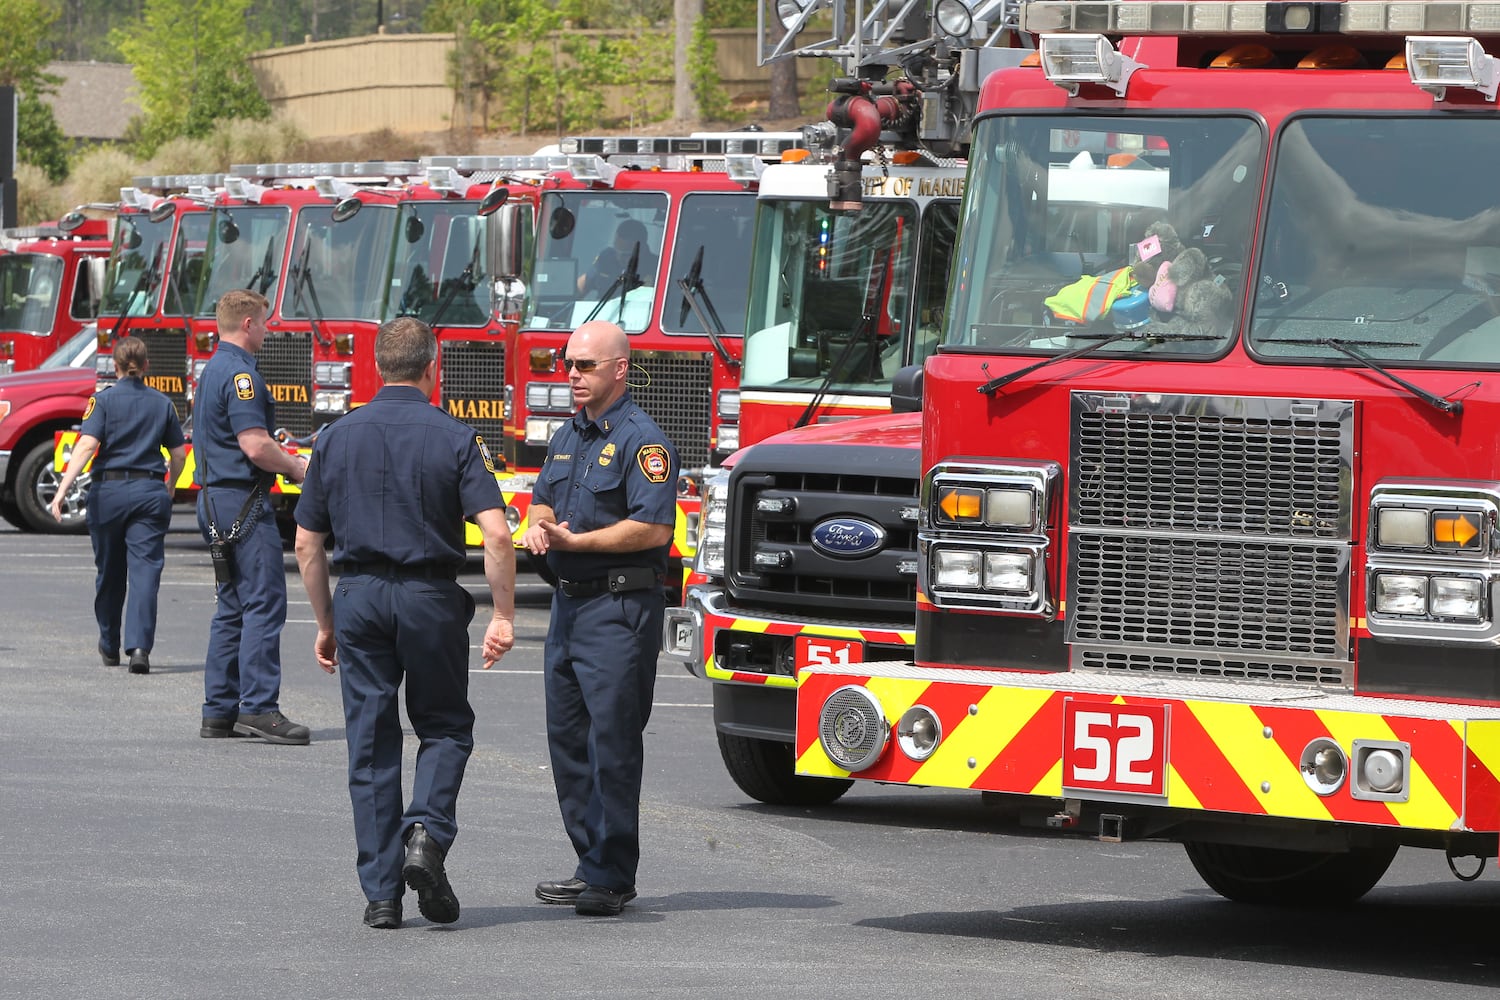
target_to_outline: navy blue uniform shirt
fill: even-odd
[[[628,519],[649,524],[675,525],[678,463],[674,448],[654,421],[635,404],[628,391],[594,422],[582,408],[556,431],[533,492],[533,501],[552,508],[559,523],[567,522],[572,532],[587,532]],[[671,543],[634,553],[584,553],[551,549],[547,557],[550,568],[562,579],[580,581],[597,579],[614,567],[646,566],[665,574]]]
[[[175,408],[168,397],[134,377],[125,377],[88,401],[80,432],[100,440],[100,449],[93,463],[93,472],[109,470],[132,470],[164,475],[167,469],[161,453],[163,447],[170,449],[182,445],[185,439]]]
[[[213,486],[225,483],[243,484],[264,475],[241,450],[236,436],[241,432],[258,427],[270,432],[274,427],[274,402],[252,354],[230,342],[221,342],[206,364],[199,379],[194,402],[194,435],[195,479],[200,486]]]
[[[315,532],[333,533],[335,562],[388,561],[406,566],[425,565],[460,570],[466,559],[463,519],[503,505],[490,452],[473,429],[438,408],[416,386],[384,386],[373,399],[325,428],[317,439],[294,515],[299,525]]]

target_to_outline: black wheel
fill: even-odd
[[[0,517],[18,529],[27,530],[27,525],[18,508],[13,502],[0,500]]]
[[[86,532],[85,499],[88,475],[79,475],[63,504],[63,517],[61,524],[52,517],[49,507],[57,490],[62,475],[54,470],[54,446],[51,438],[47,438],[33,447],[19,463],[15,482],[16,506],[23,529],[37,532],[77,534]]]
[[[1208,886],[1227,899],[1247,903],[1298,906],[1335,906],[1355,902],[1374,887],[1389,867],[1397,851],[1396,845],[1358,849],[1343,853],[1321,853],[1198,842],[1183,843],[1192,864]]]
[[[842,796],[853,784],[853,780],[808,777],[796,775],[792,744],[778,741],[741,737],[718,732],[718,741],[722,758],[731,777],[741,790],[756,800],[773,805],[819,806],[830,804]]]

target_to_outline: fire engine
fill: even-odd
[[[851,782],[798,777],[793,767],[797,661],[910,658],[914,641],[920,414],[890,414],[892,377],[930,354],[937,343],[965,180],[968,125],[985,71],[1024,59],[1004,18],[982,27],[905,16],[878,24],[878,46],[856,31],[834,50],[850,76],[834,81],[828,121],[807,129],[809,153],[799,161],[768,166],[761,175],[740,402],[741,451],[706,485],[699,554],[683,607],[668,609],[663,652],[713,683],[716,735],[728,773],[746,795],[770,803],[823,804],[842,796]],[[826,56],[837,39],[791,39],[803,12],[785,7],[789,40],[767,53]]]
[[[0,233],[0,309],[0,375],[32,369],[97,316],[101,294],[104,263],[111,245],[114,207],[85,206],[68,213],[55,223],[7,229]]]
[[[631,395],[673,441],[682,464],[673,559],[690,557],[703,471],[737,447],[738,386],[748,297],[746,284],[759,168],[802,142],[802,134],[744,131],[675,137],[569,137],[558,145],[565,166],[543,171],[534,251],[525,266],[504,269],[524,275],[525,308],[499,396],[511,415],[503,447],[509,478],[501,480],[515,539],[524,535],[531,488],[553,433],[574,411],[572,393],[559,361],[570,332],[591,317],[619,323],[632,341]]]
[[[1037,66],[998,70],[983,85],[941,346],[906,386],[924,398],[915,661],[806,663],[799,677],[795,754],[800,775],[982,790],[1014,798],[1024,822],[1113,841],[1148,837],[1180,842],[1205,883],[1231,900],[1298,904],[1355,900],[1376,884],[1401,846],[1443,850],[1455,875],[1470,879],[1496,851],[1500,819],[1500,479],[1491,448],[1500,401],[1496,342],[1500,203],[1486,166],[1500,153],[1500,9],[1493,4],[1129,2],[1024,2],[1018,24],[1039,39]],[[1136,174],[1142,189],[1165,194],[1165,208],[1078,199],[1111,172]]]

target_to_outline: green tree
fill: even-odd
[[[247,56],[265,44],[265,39],[252,37],[246,22],[251,0],[146,0],[143,18],[112,33],[112,39],[131,66],[140,88],[139,98],[143,113],[139,133],[141,150],[148,155],[164,141],[181,136],[199,137],[209,134],[215,121],[223,119],[264,119],[270,116],[270,106],[261,94],[251,72]]]
[[[13,86],[19,95],[17,133],[19,159],[42,169],[52,181],[59,182],[66,178],[68,170],[68,145],[50,107],[42,99],[54,91],[62,79],[44,72],[52,53],[44,41],[61,12],[51,0],[0,0],[0,23],[8,26],[0,35],[0,86]]]

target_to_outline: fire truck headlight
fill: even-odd
[[[1429,515],[1427,510],[1410,508],[1381,508],[1378,513],[1377,542],[1381,547],[1402,548],[1425,548],[1429,541]]]
[[[1032,588],[1033,575],[1032,558],[1029,553],[1015,552],[985,552],[984,557],[983,577],[985,590],[1018,593],[1029,593]]]
[[[96,356],[94,365],[97,378],[113,380],[115,376],[115,371],[113,357],[111,354],[103,354]]]
[[[873,765],[883,752],[889,737],[889,727],[886,723],[879,702],[870,691],[855,685],[848,685],[833,692],[823,704],[819,718],[819,741],[826,755],[838,766],[850,772],[862,771]]]
[[[896,728],[897,743],[900,750],[910,759],[918,762],[927,760],[934,752],[942,738],[940,721],[932,710],[922,705],[916,705],[906,711],[898,721]]]
[[[340,362],[318,362],[314,367],[314,381],[320,386],[331,388],[348,388],[351,383],[351,364]]]
[[[319,390],[314,394],[313,411],[317,413],[338,415],[347,413],[350,407],[350,399],[351,395],[348,391],[332,390]]]
[[[1449,619],[1480,620],[1483,614],[1483,583],[1480,579],[1467,577],[1433,577],[1430,581],[1430,614],[1435,617]]]
[[[525,395],[526,404],[529,410],[545,410],[550,409],[550,395],[551,385],[544,383],[531,383],[526,386]]]
[[[1426,614],[1428,581],[1425,576],[1402,574],[1382,573],[1375,577],[1375,606],[1377,611],[1384,614],[1421,615]]]
[[[740,433],[738,424],[721,424],[718,431],[716,450],[720,452],[732,452],[738,450]]]
[[[525,435],[525,443],[529,445],[547,445],[556,431],[565,421],[558,418],[528,417],[526,422]]]
[[[729,477],[726,472],[707,478],[702,487],[695,567],[698,572],[711,577],[723,577],[726,571],[725,560],[725,548],[727,529],[727,508],[729,489]]]
[[[13,373],[14,367],[14,361],[9,359],[0,362],[0,375],[7,375]]]
[[[981,553],[975,550],[939,549],[933,555],[933,580],[936,587],[947,588],[977,590],[981,585]]]
[[[718,395],[718,412],[721,420],[737,421],[740,417],[741,403],[739,390],[723,390]]]
[[[986,494],[984,522],[989,526],[1027,531],[1036,531],[1036,493],[1028,489],[989,489]]]

